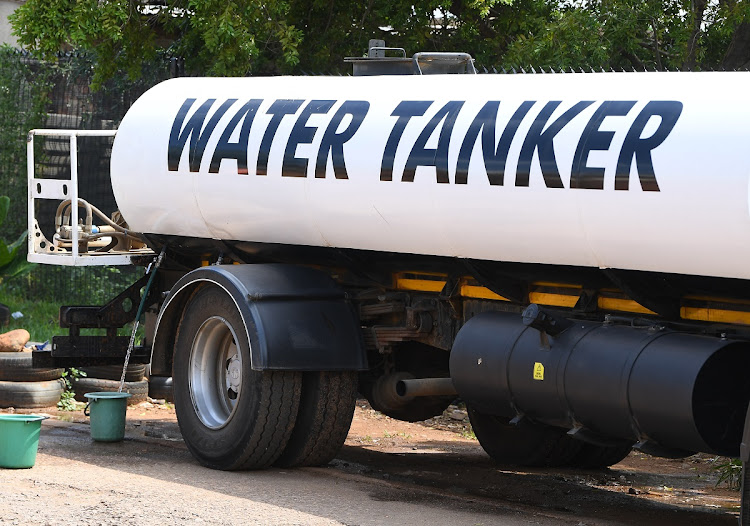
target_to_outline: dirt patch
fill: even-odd
[[[605,470],[515,468],[499,466],[491,461],[482,450],[473,434],[465,410],[455,406],[449,407],[442,416],[419,423],[406,423],[391,419],[371,409],[366,402],[359,400],[355,419],[345,444],[400,457],[394,464],[404,463],[412,466],[402,475],[415,478],[412,461],[418,453],[438,455],[448,453],[465,461],[460,465],[443,460],[438,463],[445,468],[439,470],[428,467],[428,472],[415,477],[423,484],[445,486],[452,478],[462,478],[460,491],[477,496],[494,496],[520,503],[579,514],[605,516],[617,520],[617,508],[626,510],[636,502],[703,512],[709,515],[734,517],[740,510],[739,492],[717,483],[719,476],[716,467],[728,459],[699,453],[683,459],[663,459],[635,451],[619,463]],[[597,509],[612,506],[613,515]],[[394,476],[392,467],[386,475],[391,480]]]

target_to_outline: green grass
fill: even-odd
[[[716,483],[717,486],[724,483],[731,489],[739,491],[741,489],[742,473],[742,461],[739,459],[723,459],[725,460],[713,468],[717,471],[719,477]],[[714,460],[719,462],[719,456]]]
[[[477,438],[473,430],[474,429],[469,428],[461,431],[460,434],[463,438],[474,440],[477,440]]]
[[[58,324],[60,303],[51,301],[42,301],[25,298],[13,293],[9,293],[5,290],[0,289],[0,302],[8,306],[12,312],[20,311],[24,317],[16,320],[11,318],[7,327],[1,328],[0,333],[15,329],[26,329],[31,334],[31,341],[40,342],[51,341],[53,335],[65,334]]]

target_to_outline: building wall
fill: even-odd
[[[17,46],[17,41],[11,34],[11,28],[7,17],[18,7],[26,1],[24,0],[0,0],[0,44],[8,44],[12,46]]]

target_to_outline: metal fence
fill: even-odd
[[[148,88],[170,76],[170,65],[166,60],[153,63],[137,82],[119,77],[110,81],[97,91],[90,90],[91,64],[86,56],[73,54],[60,57],[55,63],[37,61],[22,52],[2,49],[0,53],[0,194],[11,197],[11,207],[6,221],[0,229],[0,238],[7,242],[17,238],[26,228],[27,185],[26,180],[26,134],[31,128],[116,129],[128,108]],[[0,295],[7,286],[28,297],[48,299],[73,304],[93,304],[105,301],[131,283],[136,274],[143,270],[128,268],[73,268],[38,265],[29,274],[3,284]],[[87,199],[108,214],[117,208],[109,182],[109,158],[111,150],[111,138],[87,138],[79,144],[79,191],[82,198]],[[70,170],[69,143],[66,139],[46,138],[37,143],[37,177],[69,177]],[[54,203],[48,203],[49,208],[38,210],[42,230],[49,230],[54,217]]]

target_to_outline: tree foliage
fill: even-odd
[[[10,18],[20,44],[45,57],[67,47],[89,50],[97,57],[96,83],[121,70],[137,77],[143,64],[160,50],[185,59],[188,72],[196,74],[234,76],[239,75],[345,71],[341,58],[362,55],[370,38],[384,38],[389,46],[403,47],[409,51],[467,51],[485,65],[569,68],[682,69],[747,67],[750,62],[750,0],[394,0],[387,2],[372,0],[223,0],[29,0]]]
[[[580,67],[671,70],[678,69],[690,70],[700,68],[747,68],[750,63],[750,28],[749,24],[750,4],[740,0],[580,0],[567,0],[560,3],[540,31],[518,35],[504,57],[506,61],[517,64],[542,65],[565,68]]]
[[[5,280],[24,274],[31,269],[32,265],[26,261],[25,242],[27,238],[27,232],[23,232],[16,240],[11,243],[7,243],[0,238],[0,284]],[[0,196],[0,227],[3,224],[10,208],[10,198],[6,196]]]
[[[190,72],[211,75],[243,75],[263,69],[269,61],[282,72],[298,64],[299,58],[298,48],[303,34],[287,21],[289,5],[281,1],[245,0],[230,2],[215,0],[168,0],[160,2],[142,2],[134,0],[29,0],[9,18],[20,45],[45,58],[52,58],[58,51],[72,48],[93,52],[97,65],[94,81],[98,86],[117,71],[126,71],[131,78],[139,76],[142,64],[153,59],[159,49],[163,49],[173,56],[184,57]]]

